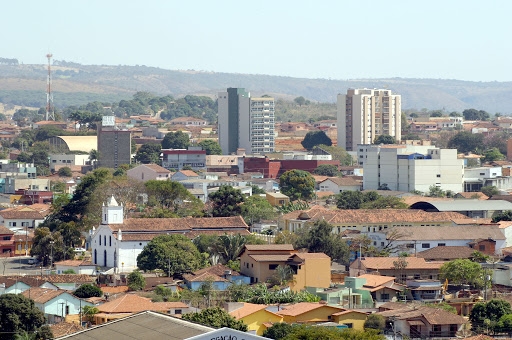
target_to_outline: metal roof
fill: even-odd
[[[429,202],[423,201],[415,203],[411,205],[411,209],[425,209],[422,207],[428,207],[431,209],[435,209],[440,212],[451,211],[480,211],[487,210],[485,211],[494,210],[512,210],[512,203],[507,201],[501,200],[478,200],[460,199],[462,200],[444,201],[433,201]]]
[[[181,340],[187,339],[191,337],[213,331],[215,329],[197,324],[174,317],[154,312],[146,311],[113,321],[69,335],[58,338],[56,339],[83,340],[102,340],[107,339],[111,340],[148,339],[158,339]]]
[[[50,144],[54,146],[66,145],[69,151],[80,151],[89,152],[94,149],[97,149],[97,136],[56,136],[49,139]]]

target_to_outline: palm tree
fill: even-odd
[[[82,309],[82,313],[85,317],[87,321],[91,322],[95,314],[99,313],[99,309],[93,306],[84,306]]]
[[[213,251],[218,254],[222,257],[225,263],[236,260],[245,245],[246,241],[245,237],[239,234],[234,234],[230,235],[223,235],[218,237],[217,242],[213,246]]]
[[[36,338],[36,333],[29,333],[26,331],[21,331],[23,332],[14,335],[14,340],[35,340]]]

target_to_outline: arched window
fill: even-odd
[[[99,263],[97,261],[97,251],[95,248],[94,253],[94,264],[95,264]]]
[[[104,250],[104,267],[107,267],[107,252],[108,251]]]

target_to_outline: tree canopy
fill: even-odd
[[[294,245],[295,248],[305,248],[309,250],[309,252],[318,253],[322,252],[331,257],[332,261],[348,264],[349,249],[347,243],[343,240],[339,234],[332,234],[333,226],[323,219],[314,223],[311,227],[304,229]]]
[[[337,166],[332,164],[322,164],[317,167],[313,172],[314,174],[322,176],[326,176],[333,177],[340,176],[340,173]]]
[[[219,144],[219,143],[214,140],[210,139],[206,139],[202,141],[197,144],[202,147],[202,149],[206,151],[206,155],[220,155],[222,154],[222,150]]]
[[[16,336],[25,332],[29,334],[37,334],[34,339],[48,339],[53,338],[51,331],[45,324],[45,318],[43,313],[35,306],[34,301],[19,294],[5,294],[0,296],[0,330],[2,339],[11,340],[15,339]]]
[[[141,272],[137,270],[135,270],[128,275],[127,279],[127,283],[130,290],[134,291],[143,290],[145,286],[145,279]]]
[[[102,291],[98,286],[91,284],[83,284],[77,289],[72,294],[80,298],[100,297],[104,295]]]
[[[304,148],[308,150],[312,150],[315,146],[321,145],[325,145],[329,146],[333,145],[331,139],[327,136],[325,132],[320,130],[316,130],[318,131],[311,131],[307,133],[301,144]]]
[[[281,192],[291,198],[289,200],[306,199],[310,199],[314,197],[315,180],[312,175],[308,172],[302,170],[298,170],[294,169],[285,172],[279,177]]]
[[[223,217],[236,216],[241,215],[242,211],[242,204],[245,200],[240,190],[227,185],[222,185],[218,190],[214,192],[209,194],[209,198],[212,209],[212,217]]]
[[[474,262],[468,259],[458,259],[451,261],[447,262],[441,266],[440,271],[440,276],[443,280],[447,279],[450,283],[457,284],[467,284],[471,285],[476,286],[480,285],[482,281],[482,276],[483,270],[480,264]]]
[[[187,149],[190,144],[189,136],[183,132],[181,131],[178,131],[174,132],[170,132],[165,135],[162,141],[162,149]]]
[[[168,180],[164,181],[154,180],[148,180],[144,184],[148,194],[148,200],[150,204],[155,205],[162,209],[166,210],[175,216],[183,217],[188,216],[200,216],[203,205],[201,201],[194,196],[184,187],[182,183]]]
[[[452,137],[448,142],[448,148],[456,148],[460,153],[477,152],[483,144],[483,134],[474,134],[470,132],[466,131],[461,131]]]
[[[384,135],[380,135],[374,139],[374,144],[378,145],[381,144],[395,144],[396,142],[395,138],[394,137],[389,135],[383,134]]]
[[[276,214],[272,205],[268,202],[266,198],[257,195],[253,195],[245,199],[245,200],[241,207],[241,214],[248,225],[253,225],[254,223],[258,223],[262,220],[268,220],[274,218]]]
[[[161,144],[148,143],[142,145],[137,151],[134,157],[134,161],[144,164],[148,164],[152,163],[161,165],[160,157],[161,149],[162,149]]]
[[[490,118],[490,114],[483,110],[478,110],[474,109],[470,108],[472,109],[467,109],[462,112],[462,114],[464,118],[464,120],[489,120]]]
[[[174,234],[172,235],[162,235],[156,237],[148,243],[137,257],[137,264],[140,269],[145,270],[152,270],[159,269],[164,271],[169,275],[179,275],[190,272],[203,267],[205,264],[205,258],[199,252],[195,245],[186,237],[180,234]]]
[[[206,308],[199,312],[183,314],[182,318],[186,320],[217,328],[227,327],[245,332],[248,328],[246,324],[242,320],[237,320],[226,312],[225,310],[218,307],[214,307],[210,308]]]
[[[495,223],[499,222],[500,221],[512,221],[512,212],[511,210],[507,210],[500,213],[498,213],[494,216],[492,218],[492,222]]]

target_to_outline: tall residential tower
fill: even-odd
[[[372,144],[377,136],[384,135],[389,135],[394,137],[397,141],[401,139],[401,95],[393,95],[391,91],[386,89],[349,89],[346,94],[338,94],[337,99],[337,112],[338,128],[337,145],[342,147],[349,151],[356,151],[357,144]]]
[[[247,154],[261,154],[274,152],[275,148],[275,139],[274,98],[269,97],[251,98],[250,93],[241,88],[228,88],[226,92],[220,92],[218,95],[218,117],[219,143],[222,149],[223,154],[229,154],[236,153],[238,148],[244,148]]]

